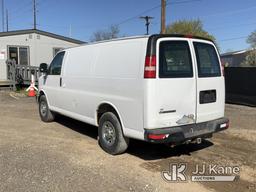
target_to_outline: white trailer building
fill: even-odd
[[[50,63],[56,53],[62,49],[77,46],[84,43],[82,41],[70,38],[55,34],[39,30],[29,29],[31,30],[24,30],[5,32],[0,32],[0,85],[3,85],[8,82],[7,68],[6,61],[9,60],[15,60],[17,65],[28,66],[39,66],[40,63]]]

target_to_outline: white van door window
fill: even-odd
[[[162,78],[180,78],[193,77],[193,70],[192,66],[191,55],[189,45],[187,41],[164,41],[160,43],[159,64],[159,77]]]
[[[221,69],[219,60],[218,55],[216,49],[213,44],[208,43],[204,43],[194,40],[193,44],[195,49],[197,65],[198,76],[197,81],[197,117],[196,121],[199,123],[209,121],[213,119],[217,119],[224,116],[225,93],[224,77],[221,77]]]
[[[196,79],[193,73],[193,68],[194,68],[191,55],[192,55],[189,43],[189,40],[160,40],[159,45],[158,57],[159,65],[159,80],[156,81],[156,90],[155,92],[157,100],[154,107],[155,111],[158,115],[157,120],[159,122],[158,127],[177,126],[181,124],[191,124],[195,123],[196,113]]]
[[[62,65],[65,52],[61,52],[57,54],[51,63],[49,69],[48,75],[60,75],[61,73],[61,69]]]
[[[200,77],[214,77],[221,76],[220,64],[218,58],[215,48],[212,45],[204,43],[195,42],[193,43],[194,45],[197,59],[198,75]]]

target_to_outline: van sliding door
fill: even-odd
[[[46,77],[44,89],[46,89],[47,97],[48,97],[48,101],[51,107],[60,108],[61,104],[59,99],[61,95],[58,93],[60,93],[61,85],[61,74],[63,59],[64,61],[65,52],[59,52],[54,58],[49,67],[47,77]]]

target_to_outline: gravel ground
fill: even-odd
[[[231,121],[231,127],[224,132],[216,134],[210,141],[204,141],[201,145],[195,144],[183,145],[173,148],[162,145],[155,145],[139,141],[133,140],[126,154],[115,156],[108,155],[99,148],[97,141],[97,128],[59,115],[55,123],[41,123],[37,110],[37,105],[34,98],[28,98],[18,94],[11,94],[7,92],[0,92],[0,191],[8,192],[23,191],[112,191],[195,191],[216,191],[220,192],[237,191],[256,191],[256,108],[234,105],[226,105],[226,115]],[[197,164],[213,164],[235,166],[241,167],[240,178],[233,182],[204,182],[168,183],[162,179],[161,172],[169,169],[169,163],[187,163],[189,171]]]

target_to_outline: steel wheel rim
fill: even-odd
[[[103,139],[108,146],[112,146],[115,142],[116,138],[116,132],[114,127],[112,123],[108,121],[107,121],[105,122],[104,122],[102,127],[103,131]]]
[[[47,105],[45,101],[42,101],[40,104],[40,112],[42,116],[46,116],[47,110]]]

